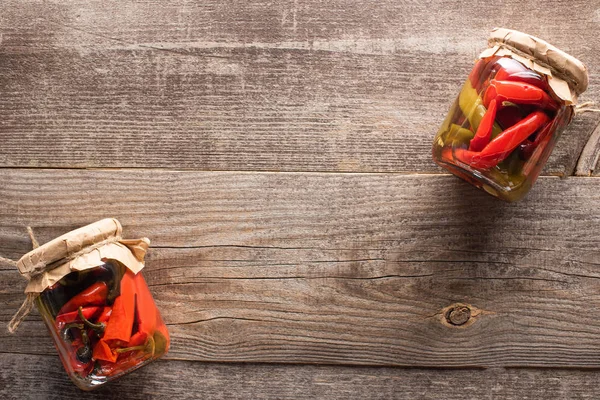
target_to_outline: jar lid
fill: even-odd
[[[36,265],[49,265],[66,259],[85,248],[112,239],[117,240],[121,239],[122,227],[119,221],[115,219],[107,218],[69,232],[58,237],[46,243],[24,255],[17,263],[17,267],[22,275],[27,276],[36,273]]]
[[[116,260],[135,273],[139,272],[144,266],[144,258],[150,242],[147,238],[125,240],[121,237],[122,227],[119,221],[113,218],[107,218],[69,232],[46,243],[24,255],[17,263],[18,270],[29,282],[25,291],[29,293],[39,293],[59,280],[71,271],[81,271],[96,267],[108,260]]]
[[[82,271],[96,267],[110,260],[117,261],[136,274],[144,267],[144,258],[150,242],[147,238],[125,240],[121,238],[122,227],[118,220],[109,218],[91,224],[67,233],[40,246],[23,256],[17,263],[18,271],[29,281],[25,289],[26,297],[22,305],[8,324],[8,329],[12,334],[32,309],[35,300],[40,293],[53,285],[72,271]]]
[[[505,28],[495,28],[488,39],[489,49],[481,54],[486,56],[493,55],[506,55],[502,50],[513,52],[509,55],[521,61],[525,60],[534,65],[527,65],[537,71],[548,76],[549,84],[560,98],[570,103],[576,103],[576,97],[585,91],[588,86],[588,76],[587,69],[581,61],[543,40],[528,34]],[[565,83],[570,88],[571,94],[565,87]]]

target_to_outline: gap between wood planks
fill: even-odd
[[[177,168],[137,167],[48,167],[12,166],[0,166],[0,170],[76,170],[99,171],[150,171],[173,172],[205,172],[245,174],[298,174],[309,175],[313,174],[366,175],[384,175],[413,176],[417,175],[424,176],[444,176],[453,177],[453,174],[441,172],[440,173],[430,172],[411,172],[379,171],[372,172],[364,171],[312,171],[290,170],[239,170],[217,169]],[[572,175],[557,174],[540,175],[540,178],[558,178],[562,179],[571,178],[595,178],[600,177],[592,175],[593,169],[584,173],[580,173],[579,164],[589,167],[590,163],[586,155],[585,161],[580,155],[578,163],[578,167]],[[595,147],[597,153],[589,155],[591,161],[600,159],[600,142],[592,145],[587,143],[584,149]],[[600,140],[600,134],[598,134],[596,139]],[[597,128],[594,134],[600,131]]]

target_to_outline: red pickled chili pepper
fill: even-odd
[[[497,63],[501,57],[494,56],[480,60],[483,61],[483,65],[480,70],[478,69],[472,72],[473,78],[471,81],[476,83],[472,86],[479,92],[485,87],[489,84],[489,79],[493,78],[493,76],[499,67]],[[476,63],[476,67],[478,66]]]
[[[68,362],[69,366],[67,370],[73,369],[72,370],[81,376],[86,377],[92,371],[93,367],[92,356],[90,344],[90,339],[86,330],[82,328],[73,331],[73,336],[74,336],[68,345],[69,349],[69,357]]]
[[[520,108],[521,107],[510,106],[508,107],[503,107],[498,110],[496,116],[496,121],[500,125],[502,129],[506,129],[514,125],[520,121],[524,116]]]
[[[497,110],[496,101],[494,98],[490,103],[488,108],[484,116],[481,121],[476,133],[472,140],[470,141],[469,148],[470,151],[481,151],[491,140],[493,124],[494,124]]]
[[[142,332],[140,331],[131,336],[130,340],[127,344],[126,347],[130,347],[139,346],[145,343],[146,343],[147,340],[149,336],[146,332]]]
[[[455,157],[459,160],[475,168],[482,169],[492,168],[507,157],[517,146],[551,119],[542,111],[537,111],[532,113],[517,124],[507,129],[494,139],[480,152],[472,151],[459,148],[455,150]]]
[[[499,67],[494,77],[495,80],[517,81],[524,82],[536,86],[545,91],[548,91],[548,85],[545,79],[539,74],[529,69],[519,62],[511,58],[501,58],[496,62],[496,66]]]
[[[62,329],[62,326],[74,322],[81,322],[79,315],[79,311],[72,311],[72,312],[61,314],[57,316],[55,320],[56,326]],[[85,318],[90,319],[94,317],[101,309],[100,307],[93,306],[89,307],[82,308],[82,313]]]
[[[541,89],[533,85],[524,82],[506,81],[492,80],[485,92],[483,99],[483,104],[487,107],[494,98],[497,102],[501,104],[506,101],[518,104],[528,104],[535,105],[542,108],[554,111],[558,108],[557,103],[547,94]]]
[[[495,77],[496,80],[512,81],[523,82],[537,87],[544,91],[548,91],[549,87],[546,81],[539,75],[531,71],[517,73],[510,75],[506,75],[501,69]]]
[[[93,349],[92,358],[95,360],[102,360],[107,361],[113,363],[117,361],[118,355],[105,341],[101,339],[96,344]]]
[[[475,88],[478,86],[480,78],[485,67],[487,65],[485,60],[483,59],[479,59],[476,63],[471,72],[469,75],[469,79],[471,82],[471,86]]]
[[[106,283],[101,281],[90,286],[72,298],[66,303],[63,305],[58,314],[67,313],[78,310],[79,307],[86,307],[94,305],[103,305],[106,300],[108,292],[108,287]]]
[[[142,351],[151,357],[155,355],[156,345],[153,336],[149,336],[144,333],[139,333],[132,336],[131,345],[121,348],[112,349],[105,343],[97,347],[98,350],[94,349],[94,359],[115,363],[121,354],[137,351]],[[120,360],[118,365],[121,367],[124,361]],[[136,363],[140,361],[138,357],[135,357]]]
[[[97,362],[99,366],[99,373],[103,376],[109,377],[120,374],[122,372],[135,367],[139,365],[141,361],[139,357],[125,357],[124,359],[122,355],[118,363],[105,360],[100,360]]]
[[[149,336],[153,335],[156,327],[156,323],[157,309],[152,296],[142,275],[139,272],[134,279],[136,287],[136,316],[138,324],[138,331],[146,334]]]
[[[93,362],[85,358],[82,362],[81,351],[78,352],[79,349],[83,349],[86,346],[80,338],[79,338],[72,343],[74,349],[78,349],[69,353],[70,360],[70,364],[74,371],[81,376],[85,377],[92,371],[93,367]]]
[[[119,348],[114,351],[118,354],[121,354],[136,351],[142,351],[150,356],[154,356],[156,348],[156,345],[153,336],[146,336],[146,340],[142,342],[142,344],[135,346],[123,348]]]
[[[125,348],[130,348],[140,346],[146,343],[149,337],[153,335],[156,327],[157,317],[157,309],[152,296],[142,275],[138,273],[134,278],[136,289],[135,304],[137,327],[138,325],[138,331],[132,335]]]
[[[526,160],[530,158],[534,151],[547,136],[551,133],[553,124],[551,120],[547,125],[539,131],[533,141],[527,140],[521,144],[519,149],[523,159]]]
[[[531,151],[531,154],[527,154],[526,162],[523,168],[522,172],[525,176],[529,176],[537,167],[541,167],[538,163],[541,158],[544,151],[548,143],[552,138],[552,129],[555,125],[554,120],[548,123],[546,127],[542,128],[544,129],[538,133],[534,142],[539,141],[536,146],[532,146],[532,149],[527,149],[527,151]],[[535,181],[537,174],[533,175]]]
[[[98,317],[97,322],[101,322],[105,323],[108,322],[110,316],[112,312],[112,307],[108,306],[105,306]]]
[[[136,287],[133,273],[128,269],[123,276],[120,283],[120,295],[116,298],[112,308],[112,312],[108,321],[105,332],[101,341],[112,342],[118,342],[127,343],[131,337],[134,319]]]
[[[103,336],[95,345],[93,351],[93,359],[115,362],[118,356],[113,348],[119,345],[128,343],[131,337],[134,320],[135,301],[136,291],[133,273],[128,269],[123,276],[120,283],[120,295],[115,299]]]

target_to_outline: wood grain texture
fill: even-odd
[[[600,195],[597,177],[559,179],[542,176],[526,200],[516,204],[501,203],[442,172],[430,159],[431,140],[492,27],[505,26],[540,36],[582,60],[590,70],[590,87],[581,100],[599,100],[600,84],[595,71],[600,63],[600,0],[487,2],[382,0],[268,1],[149,1],[83,0],[52,2],[6,0],[0,18],[0,256],[16,258],[31,249],[25,226],[32,226],[41,243],[102,217],[119,217],[128,237],[148,236],[153,240],[144,274],[173,336],[169,356],[95,393],[83,394],[68,381],[46,329],[34,311],[14,337],[5,332],[7,323],[20,304],[25,283],[12,266],[0,265],[0,398],[41,398],[392,399],[492,399],[599,398],[600,338]],[[589,113],[578,117],[563,135],[545,169],[544,175],[597,174],[598,115]]]
[[[600,306],[598,264],[600,253],[600,216],[597,178],[542,178],[524,202],[506,205],[448,175],[243,173],[144,171],[0,170],[0,255],[16,258],[31,246],[24,226],[31,225],[42,242],[72,228],[110,215],[121,219],[128,237],[149,236],[153,242],[145,274],[174,338],[169,358],[185,360],[455,367],[524,366],[600,367]],[[0,353],[55,354],[39,317],[30,316],[17,336],[9,336],[3,328],[20,303],[24,283],[12,266],[0,269]],[[445,323],[446,308],[460,302],[471,307],[471,323],[456,328]]]
[[[64,2],[10,1],[5,5],[0,21],[3,39],[0,48],[0,142],[0,167],[138,167],[215,170],[396,172],[441,172],[429,157],[432,139],[477,54],[485,47],[487,34],[494,26],[507,26],[541,36],[590,65],[590,86],[583,100],[600,98],[600,86],[593,69],[600,63],[600,41],[590,39],[599,30],[598,1],[518,1],[466,3],[458,0],[422,2],[388,0],[347,2],[339,0],[258,2],[210,0],[195,4],[185,1],[75,1]],[[572,124],[558,144],[544,174],[571,175],[585,143],[598,122],[598,116],[586,114]]]
[[[593,175],[597,176],[600,175],[600,123],[590,137],[581,154],[577,164],[576,171],[576,176],[589,176]]]
[[[56,357],[0,354],[0,396],[6,400],[26,398],[31,399],[155,399],[166,398],[189,399],[341,399],[430,399],[463,400],[512,399],[516,400],[561,399],[597,399],[600,395],[600,389],[597,384],[600,372],[594,371],[510,369],[472,370],[433,370],[374,367],[348,367],[202,363],[179,361],[158,361],[94,392],[84,393],[71,384]],[[44,375],[43,381],[37,378]]]

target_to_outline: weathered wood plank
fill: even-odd
[[[576,169],[576,175],[581,176],[589,176],[591,175],[600,176],[600,123],[591,135],[583,149],[578,161]]]
[[[16,258],[30,247],[24,227],[31,224],[42,242],[74,227],[108,216],[119,217],[130,237],[148,235],[154,242],[145,273],[174,338],[169,357],[184,360],[424,366],[541,366],[600,367],[600,298],[597,269],[600,252],[600,217],[597,178],[541,178],[528,198],[517,204],[502,203],[450,176],[378,174],[325,174],[132,171],[36,170],[4,170],[0,171],[0,255]],[[36,315],[26,320],[18,336],[9,336],[3,328],[20,303],[23,282],[11,267],[0,269],[0,352],[54,354],[51,342]],[[460,329],[446,324],[446,308],[456,303],[470,304],[473,319]]]
[[[547,398],[554,399],[597,399],[600,395],[600,389],[597,384],[600,373],[595,371],[508,369],[472,370],[431,370],[376,367],[354,367],[303,365],[226,364],[177,361],[158,361],[94,392],[83,393],[70,383],[57,357],[0,354],[0,396],[4,399],[147,399],[160,398],[183,399],[332,399],[428,399],[443,398],[447,400],[479,399],[501,399],[535,400]]]
[[[399,172],[441,172],[430,159],[431,140],[492,26],[508,26],[542,36],[592,66],[600,64],[600,42],[589,39],[597,33],[597,3],[588,1],[524,1],[466,3],[458,1],[414,2],[410,1],[346,2],[335,0],[307,2],[283,1],[272,3],[206,1],[201,3],[151,1],[142,3],[81,0],[67,3],[9,2],[0,17],[3,41],[0,47],[0,140],[0,167],[137,167],[221,170]],[[570,175],[599,117],[587,114],[571,126],[559,143],[544,173]],[[586,100],[600,97],[598,80],[593,74]]]

